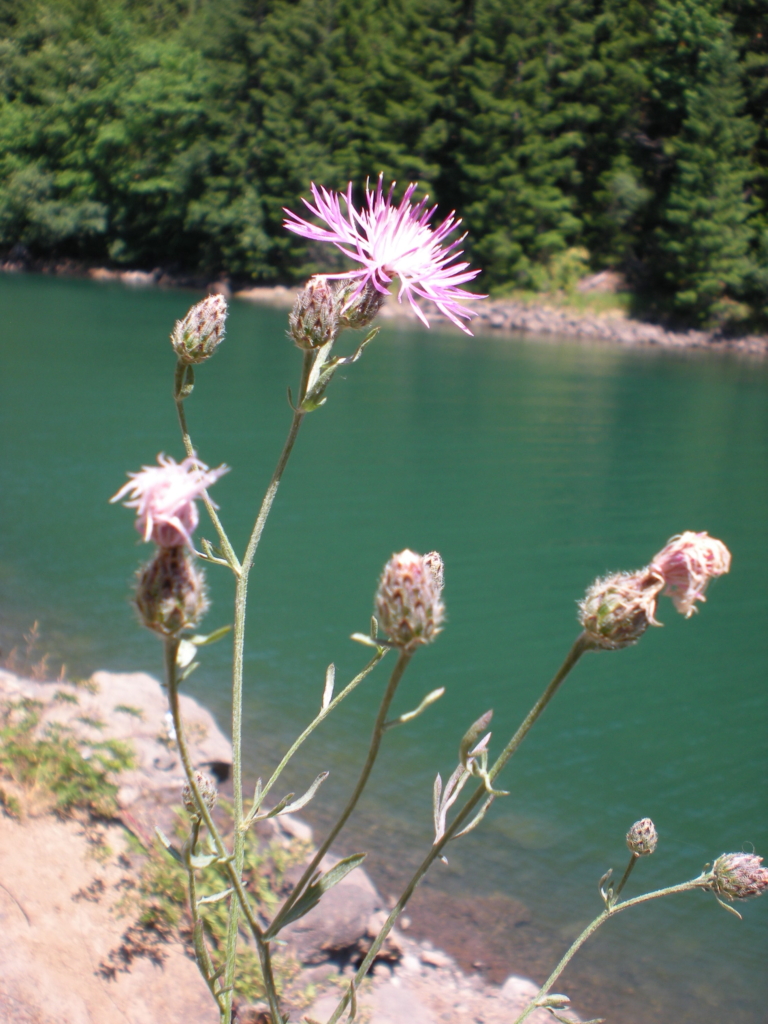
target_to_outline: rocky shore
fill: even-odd
[[[627,346],[651,346],[674,349],[693,349],[740,353],[760,357],[768,356],[768,337],[763,335],[732,336],[715,331],[669,329],[660,324],[631,318],[618,308],[603,313],[585,312],[563,305],[511,299],[488,299],[469,303],[478,313],[473,332],[505,333],[520,332],[588,340],[592,339]],[[279,285],[271,287],[240,287],[225,276],[214,281],[198,275],[179,274],[158,268],[151,271],[137,270],[119,270],[102,267],[89,267],[72,260],[37,262],[10,257],[0,264],[0,272],[15,273],[30,271],[88,278],[100,282],[118,282],[130,287],[186,287],[209,292],[220,292],[228,297],[290,309],[297,290]],[[380,315],[384,319],[420,323],[409,305],[398,303],[394,296],[390,296]],[[456,329],[432,304],[426,303],[425,309],[431,321],[447,328]],[[612,277],[611,272],[602,272],[590,280]],[[582,291],[593,291],[588,281]],[[599,286],[593,290],[608,290]]]
[[[122,900],[134,888],[144,853],[154,844],[157,826],[170,835],[184,779],[161,685],[149,675],[98,672],[85,684],[36,682],[0,669],[0,707],[31,700],[39,710],[38,734],[54,726],[76,735],[84,758],[108,736],[129,743],[135,755],[134,766],[117,777],[117,811],[113,820],[93,822],[86,817],[60,818],[28,795],[26,810],[16,817],[0,813],[0,1019],[22,1024],[109,1024],[113,1022],[213,1024],[218,1015],[193,961],[190,945],[176,935],[159,933],[141,940],[141,921],[132,919]],[[488,985],[479,974],[462,972],[455,960],[426,940],[414,941],[401,931],[393,931],[360,995],[361,1019],[370,1024],[510,1024],[538,988],[531,980],[511,974],[502,986]],[[321,904],[286,930],[287,949],[300,973],[291,982],[290,1022],[326,1020],[388,910],[366,873],[360,867],[325,895]],[[232,749],[210,714],[190,697],[182,696],[182,709],[196,765],[215,775],[226,792]],[[306,859],[311,853],[312,832],[302,820],[285,816],[260,823],[260,842],[276,844]],[[241,1024],[266,1024],[264,1003],[238,1004],[236,1020]],[[542,1009],[528,1018],[534,1024],[542,1024],[553,1019]],[[9,805],[8,779],[0,779],[6,809]]]

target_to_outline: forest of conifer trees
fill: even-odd
[[[294,280],[328,267],[328,254],[281,230],[282,207],[296,208],[312,180],[334,188],[383,172],[402,186],[417,179],[445,214],[455,208],[464,219],[470,258],[482,267],[484,288],[553,290],[574,266],[623,271],[635,290],[655,295],[689,322],[714,323],[768,315],[768,0],[0,0],[0,250],[133,266],[193,269],[268,282]]]

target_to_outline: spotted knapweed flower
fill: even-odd
[[[164,637],[175,636],[183,630],[195,627],[209,607],[204,575],[183,545],[171,547],[159,547],[153,559],[139,570],[135,598],[135,602],[143,623],[150,629]]]
[[[741,853],[722,854],[715,862],[710,873],[708,886],[717,896],[731,900],[752,898],[760,895],[768,889],[768,869],[762,866],[763,858],[753,854]]]
[[[170,548],[185,544],[193,549],[192,534],[199,522],[195,500],[229,469],[225,464],[212,470],[194,457],[189,457],[179,463],[161,453],[156,466],[144,466],[139,473],[129,473],[130,480],[109,500],[114,503],[127,496],[131,499],[123,502],[126,507],[137,509],[136,527],[145,542],[151,540],[161,547]]]
[[[201,771],[195,771],[194,776],[196,785],[201,798],[208,810],[213,810],[218,798],[218,791],[214,780],[207,774]],[[189,814],[195,817],[199,816],[192,789],[189,783],[185,782],[182,791],[182,803]]]
[[[611,650],[620,649],[635,643],[650,625],[661,625],[655,620],[656,599],[664,584],[662,576],[647,568],[634,573],[616,573],[595,581],[579,604],[579,620],[588,638],[594,646]]]
[[[650,567],[664,578],[664,594],[671,598],[678,612],[689,618],[696,610],[695,601],[706,601],[705,592],[711,579],[727,573],[730,568],[731,556],[727,547],[719,540],[709,537],[706,532],[696,533],[687,531],[670,539],[666,545],[653,559]]]
[[[649,818],[644,818],[634,823],[626,835],[627,848],[636,856],[644,856],[652,854],[655,850],[658,842],[658,835],[653,821]]]
[[[225,321],[227,314],[227,302],[222,294],[211,294],[193,306],[182,320],[176,322],[171,338],[171,344],[179,359],[185,364],[199,364],[210,357],[224,338]]]
[[[375,190],[366,187],[364,206],[359,210],[353,205],[351,181],[346,193],[332,192],[312,183],[311,188],[314,204],[303,200],[310,213],[325,223],[327,228],[314,225],[286,209],[285,228],[307,239],[332,243],[349,258],[362,265],[360,269],[327,276],[337,279],[348,278],[358,283],[347,300],[348,307],[369,288],[385,295],[395,276],[401,281],[397,300],[407,297],[416,315],[429,327],[428,320],[416,301],[417,296],[433,302],[443,314],[467,334],[472,334],[462,322],[477,314],[461,304],[467,300],[486,297],[463,291],[460,286],[476,278],[480,270],[468,270],[468,262],[453,263],[462,252],[457,249],[465,235],[445,246],[445,241],[460,225],[453,212],[435,229],[428,225],[437,207],[428,207],[428,196],[414,205],[411,201],[418,184],[409,184],[399,205],[393,203],[394,182],[386,194],[383,188],[383,175],[380,175]]]
[[[412,649],[421,644],[430,642],[438,635],[444,616],[444,608],[440,596],[441,588],[438,584],[434,570],[425,557],[407,549],[393,555],[385,566],[379,584],[375,601],[376,614],[383,631],[392,643],[399,647]]]

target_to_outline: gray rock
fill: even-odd
[[[299,959],[306,964],[320,963],[330,957],[356,947],[366,935],[370,918],[380,907],[380,898],[367,875],[359,867],[322,896],[320,903],[302,918],[290,924],[281,932],[281,936],[293,946]],[[334,862],[325,860],[322,866],[324,871],[330,868]]]

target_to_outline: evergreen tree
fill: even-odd
[[[721,303],[727,293],[739,294],[751,272],[749,253],[754,231],[748,220],[755,209],[746,194],[746,183],[750,174],[750,153],[756,134],[752,121],[741,115],[744,99],[739,80],[735,50],[727,21],[712,14],[704,32],[697,11],[690,0],[660,4],[660,33],[667,41],[676,38],[678,48],[696,51],[683,64],[695,61],[687,88],[683,89],[679,101],[685,112],[680,134],[667,142],[667,152],[674,160],[674,172],[656,235],[666,282],[673,287],[678,308],[703,320],[724,308]]]

